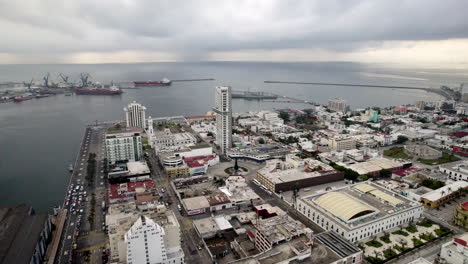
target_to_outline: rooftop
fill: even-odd
[[[433,202],[438,200],[460,189],[461,188],[468,188],[468,182],[462,181],[457,181],[447,185],[421,196],[421,198],[423,198]]]
[[[303,197],[301,199],[319,210],[322,210],[334,217],[347,228],[352,228],[391,214],[415,206],[422,206],[418,203],[416,203],[396,193],[386,189],[374,183],[369,182],[345,186],[345,187],[326,192]]]
[[[45,222],[48,218],[48,214],[35,214],[33,210],[30,206],[22,205],[16,206],[8,206],[0,207],[0,263],[29,263],[35,250],[36,245],[44,228]]]
[[[186,210],[188,210],[188,211],[200,209],[210,207],[210,205],[206,197],[204,196],[195,196],[197,197],[186,198],[182,200],[182,202],[185,206]]]
[[[396,168],[401,166],[402,165],[398,162],[388,159],[384,158],[380,158],[380,159],[371,160],[359,163],[351,164],[353,165],[348,165],[347,167],[357,172],[362,175],[382,170],[383,169],[391,169]]]
[[[155,186],[153,180],[147,180],[143,181],[131,182],[119,184],[111,184],[108,190],[108,196],[110,200],[119,199],[127,197],[134,194],[135,193],[137,188],[141,188],[145,191],[150,191],[155,189]]]

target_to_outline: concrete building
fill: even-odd
[[[265,167],[257,171],[255,178],[258,182],[271,192],[281,192],[293,190],[296,188],[305,188],[311,186],[342,180],[344,179],[343,173],[334,169],[329,165],[313,159],[307,159],[303,160],[289,154],[284,162],[276,159],[267,161]]]
[[[224,154],[231,148],[232,144],[232,108],[231,87],[221,86],[215,87],[215,106],[213,109],[216,114],[216,129],[217,127],[216,136],[216,142],[219,147],[222,154]]]
[[[344,166],[355,171],[361,175],[370,174],[377,174],[383,169],[387,169],[392,171],[396,171],[402,168],[403,166],[404,165],[394,160],[392,160],[385,158],[380,158],[376,159],[370,160],[364,162],[352,164],[350,165],[346,165]]]
[[[421,197],[421,203],[425,206],[429,208],[434,208],[439,206],[451,200],[456,197],[457,197],[458,191],[463,189],[466,190],[468,189],[468,182],[464,181],[458,181],[444,186],[436,190],[434,190],[422,196]]]
[[[150,138],[150,144],[158,151],[166,149],[176,149],[178,148],[196,144],[197,140],[195,136],[190,133],[186,132],[178,133],[173,133],[169,128],[163,129],[165,130],[154,131]]]
[[[302,235],[306,235],[307,237],[311,238],[313,231],[298,221],[296,221],[289,216],[285,214],[264,219],[260,219],[256,222],[255,226],[256,230],[255,237],[255,247],[261,252],[265,252],[270,250],[276,245],[285,241],[288,241],[294,238]]]
[[[443,165],[439,166],[439,170],[445,174],[448,175],[448,178],[453,181],[468,181],[468,162],[464,161],[463,162],[455,164],[454,166],[453,164]]]
[[[459,226],[464,228],[464,229],[468,230],[468,202],[461,202],[463,203],[459,203],[455,209],[454,218],[454,223]]]
[[[32,207],[24,205],[19,205],[15,206],[4,206],[0,207],[0,263],[4,264],[15,263],[23,263],[38,264],[43,263],[46,253],[47,247],[51,239],[52,228],[49,216],[44,213],[35,213]]]
[[[142,161],[122,163],[117,163],[109,166],[108,175],[109,184],[125,183],[131,181],[139,181],[146,180],[151,178],[151,172],[146,162],[147,161],[142,160]]]
[[[141,135],[142,129],[138,128],[123,128],[125,129],[113,130],[108,130],[106,136],[106,154],[107,160],[109,164],[113,164],[120,161],[127,162],[133,162],[141,160],[143,153],[143,148],[142,144]]]
[[[453,240],[446,243],[441,247],[440,259],[440,263],[455,264],[464,264],[468,263],[468,233],[464,233],[464,234],[458,237],[454,237]]]
[[[126,116],[126,121],[127,127],[138,127],[144,129],[146,128],[146,120],[145,113],[146,107],[134,101],[131,103],[126,107],[124,109]]]
[[[342,150],[346,150],[355,149],[356,147],[356,141],[354,138],[345,136],[336,136],[329,139],[328,145],[331,150],[335,150],[337,151]]]
[[[180,232],[180,226],[175,215],[172,211],[166,209],[165,205],[159,205],[158,202],[141,204],[146,206],[140,206],[135,202],[128,202],[126,203],[119,203],[110,205],[106,217],[106,225],[108,229],[110,252],[110,263],[126,263],[131,264],[127,260],[128,243],[125,239],[127,233],[138,220],[143,216],[148,218],[161,227],[164,232],[162,239],[164,242],[164,247],[166,252],[167,260],[171,259],[171,263],[183,263],[184,254],[181,247]],[[132,258],[137,254],[142,255],[146,258],[146,251],[132,251]],[[141,263],[132,260],[132,264]],[[147,263],[146,260],[142,263]]]
[[[414,202],[396,193],[386,189],[374,183],[369,182],[351,185],[330,191],[309,195],[310,196],[300,197],[297,201],[297,210],[312,221],[326,230],[335,231],[346,239],[354,243],[374,236],[380,233],[404,224],[417,221],[423,215],[423,207],[420,203]]]
[[[350,110],[347,104],[347,101],[342,99],[336,98],[334,99],[329,101],[328,104],[328,109],[332,110],[333,111],[345,113]]]
[[[421,159],[430,160],[434,160],[442,157],[442,152],[425,145],[405,145],[404,148],[404,152],[409,155]]]
[[[165,231],[162,227],[146,216],[141,216],[133,225],[125,235],[125,241],[127,244],[127,264],[142,264],[146,263],[155,264],[169,264],[176,263],[181,264],[185,263],[183,253],[181,254],[180,250],[171,250],[171,248],[166,246],[171,243],[166,235]]]

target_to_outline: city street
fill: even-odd
[[[173,203],[169,205],[168,209],[174,212],[180,225],[181,233],[181,244],[184,251],[186,263],[202,264],[207,263],[207,260],[211,259],[205,248],[198,250],[198,248],[201,242],[193,227],[192,222],[194,218],[183,216],[177,207],[180,202],[170,185],[169,179],[162,170],[158,163],[157,158],[153,151],[148,152],[148,161],[150,162],[152,169],[152,174],[155,185],[160,195],[165,195],[163,196],[171,195]],[[164,189],[164,194],[162,191]]]
[[[57,263],[83,263],[83,253],[90,250],[89,263],[101,263],[101,247],[105,247],[106,237],[102,230],[103,214],[101,204],[105,196],[106,185],[103,170],[104,146],[103,142],[104,128],[96,126],[88,126],[85,131],[85,135],[82,142],[73,170],[63,207],[69,210],[66,221],[59,251],[59,255]],[[95,177],[92,183],[88,184],[86,180],[86,174],[90,152],[96,154],[96,169]],[[91,215],[91,207],[93,198],[95,200],[94,204],[93,225],[90,226],[89,216]]]

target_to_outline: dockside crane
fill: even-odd
[[[29,92],[33,92],[32,91],[31,87],[33,82],[33,77],[29,83],[25,82],[22,83],[27,87]]]
[[[90,77],[91,76],[87,73],[80,73],[81,88],[82,87],[87,87],[89,82],[88,80]]]
[[[50,73],[48,72],[43,78],[44,82],[44,86],[45,88],[49,88],[49,81]]]
[[[61,73],[59,73],[59,77],[63,80],[64,83],[68,83],[69,77],[70,76],[66,76]]]

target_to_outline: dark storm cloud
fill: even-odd
[[[468,2],[456,0],[448,1],[431,0],[385,1],[368,0],[336,1],[312,1],[308,0],[276,1],[271,0],[259,1],[246,0],[228,1],[186,1],[164,0],[159,1],[103,0],[47,0],[43,1],[25,0],[0,0],[0,26],[3,32],[0,42],[0,53],[18,54],[93,52],[138,50],[175,53],[179,55],[200,58],[211,52],[253,50],[257,49],[266,50],[305,48],[320,48],[340,51],[355,50],[365,46],[379,46],[383,41],[418,40],[441,40],[457,38],[466,38],[468,34]]]

